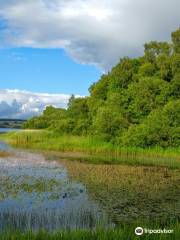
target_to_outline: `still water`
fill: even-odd
[[[10,151],[13,149],[9,146],[11,145],[6,144],[2,141],[0,141],[0,151]],[[6,128],[0,128],[0,134],[3,133],[15,131],[19,131],[20,129]]]
[[[0,231],[7,229],[15,229],[28,230],[26,229],[38,230],[42,228],[50,231],[60,229],[64,229],[93,228],[100,225],[107,227],[109,224],[103,211],[99,208],[98,204],[90,199],[87,193],[86,187],[80,182],[70,180],[66,168],[54,161],[46,161],[44,157],[40,154],[30,153],[22,151],[13,151],[11,156],[0,158]],[[6,144],[2,142],[0,144],[0,149],[9,150],[10,147]]]
[[[8,128],[0,128],[0,133],[2,133],[14,131],[19,131],[21,129]]]
[[[45,229],[51,231],[63,229],[73,229],[86,228],[91,229],[100,226],[108,228],[117,225],[126,223],[130,224],[135,221],[142,219],[146,221],[163,223],[168,226],[169,223],[178,221],[180,214],[180,187],[179,189],[180,177],[179,170],[174,170],[165,168],[141,166],[93,164],[88,164],[73,160],[73,161],[64,160],[58,155],[50,153],[43,155],[40,153],[35,153],[13,149],[8,145],[0,141],[0,151],[6,151],[10,153],[0,158],[0,231],[13,228],[23,230],[31,229],[34,230]]]

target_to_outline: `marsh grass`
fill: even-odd
[[[105,142],[100,139],[91,137],[79,136],[70,136],[65,135],[61,136],[50,131],[39,130],[37,131],[26,131],[14,132],[0,135],[0,138],[17,147],[23,148],[27,148],[37,150],[47,150],[60,152],[79,153],[77,154],[66,154],[66,158],[89,162],[92,163],[123,164],[134,165],[157,166],[162,166],[176,169],[180,169],[180,148],[170,148],[164,149],[159,147],[142,149],[143,148],[123,148],[108,142]]]
[[[68,230],[89,229],[94,230],[97,226],[105,229],[109,228],[113,228],[113,225],[108,223],[106,219],[101,219],[96,209],[91,207],[86,206],[86,210],[79,208],[78,209],[73,206],[70,206],[63,212],[57,209],[52,211],[52,209],[41,209],[41,208],[31,211],[23,211],[13,210],[5,211],[0,213],[0,233],[8,230],[15,231],[20,230],[18,231],[24,232],[30,230],[36,232],[42,229],[50,232],[54,231],[58,231],[59,229],[64,230]]]
[[[61,231],[57,232],[47,232],[43,230],[36,232],[29,231],[23,233],[19,231],[11,232],[13,231],[8,231],[0,234],[0,240],[136,240],[140,239],[147,240],[179,240],[180,235],[178,231],[180,226],[177,222],[175,226],[170,226],[165,229],[173,229],[173,233],[171,234],[144,234],[140,237],[135,235],[134,230],[137,226],[141,226],[145,228],[145,227],[149,229],[164,229],[164,227],[163,226],[148,224],[148,225],[140,223],[137,223],[130,226],[124,225],[118,228],[114,229],[110,229],[104,230],[106,229],[86,230]]]

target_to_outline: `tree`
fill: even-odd
[[[170,82],[173,76],[172,69],[172,63],[171,58],[164,54],[160,54],[162,55],[159,55],[156,62],[158,69],[160,73],[160,78],[169,82]]]
[[[162,54],[168,55],[169,56],[171,51],[170,44],[169,44],[166,42],[160,42],[152,41],[149,43],[144,44],[145,59],[149,62],[153,63],[155,62],[157,57]]]
[[[180,144],[180,72],[180,28],[172,34],[172,43],[153,41],[144,45],[145,49],[144,56],[137,58],[131,59],[127,57],[122,58],[117,65],[113,67],[111,71],[101,76],[100,80],[91,85],[89,89],[90,96],[82,98],[77,98],[73,95],[70,97],[67,109],[62,109],[49,106],[46,108],[41,116],[32,118],[23,125],[28,128],[47,128],[53,131],[61,134],[88,135],[99,136],[105,140],[117,143],[121,146],[127,146],[146,147],[157,146],[166,147],[170,146],[175,147]]]
[[[143,76],[148,76],[149,77],[154,75],[156,71],[155,67],[152,63],[148,62],[146,63],[141,66],[140,66],[139,70],[139,74]]]
[[[172,32],[171,36],[173,44],[173,48],[175,53],[180,54],[180,26],[176,31]]]
[[[169,102],[165,105],[163,109],[159,109],[152,111],[148,117],[142,124],[136,125],[132,125],[124,134],[121,138],[121,144],[127,146],[146,147],[154,146],[169,147],[167,146],[175,147],[179,146],[180,142],[180,100],[174,100]]]
[[[128,124],[125,118],[123,118],[123,116],[117,112],[112,112],[111,109],[110,109],[106,107],[101,107],[103,108],[100,108],[94,120],[93,125],[94,134],[99,136],[108,141],[113,140],[120,135],[118,134],[123,131],[125,127],[126,129],[128,125]]]
[[[68,108],[71,107],[71,106],[74,102],[75,98],[76,97],[72,94],[70,98],[69,99],[68,104]]]
[[[128,88],[128,95],[130,100],[129,103],[128,109],[129,115],[131,118],[131,122],[134,123],[140,123],[146,117],[147,117],[152,110],[157,108],[158,107],[159,107],[158,97],[161,93],[166,84],[166,82],[158,78],[152,77],[145,77],[147,78],[142,78],[137,82],[130,84]]]

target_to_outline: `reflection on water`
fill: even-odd
[[[43,228],[50,230],[63,229],[92,228],[100,225],[103,227],[110,227],[124,223],[130,224],[139,220],[143,220],[166,225],[173,222],[178,221],[180,210],[180,196],[179,185],[180,179],[179,170],[174,170],[158,167],[136,166],[115,165],[95,164],[97,165],[81,163],[77,161],[59,160],[59,156],[54,156],[50,152],[50,157],[46,156],[50,161],[46,161],[42,155],[33,153],[22,152],[14,150],[11,155],[0,159],[0,231],[12,227],[23,230],[30,229],[37,230]],[[8,144],[0,143],[1,148],[8,148]],[[57,161],[51,161],[55,158]]]
[[[9,128],[0,128],[0,133],[4,133],[14,131],[19,131],[21,129]]]
[[[2,141],[0,141],[0,151],[9,151],[13,149],[7,144]]]
[[[89,200],[89,197],[83,184],[74,181],[70,181],[66,169],[55,162],[47,162],[41,155],[22,152],[18,152],[15,156],[0,159],[0,230],[3,230],[7,228],[16,228],[24,230],[29,229],[37,230],[41,228],[44,228],[48,230],[53,230],[65,228],[92,228],[100,224],[108,226],[105,215],[99,208],[97,204]]]
[[[2,141],[0,141],[0,151],[11,151],[12,149],[10,146]],[[3,133],[15,131],[19,131],[21,129],[7,128],[0,128],[0,134]]]

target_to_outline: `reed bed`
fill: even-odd
[[[138,226],[146,227],[149,229],[164,229],[164,227],[163,226],[148,224],[150,225],[146,225],[145,223],[139,223],[128,226],[122,225],[121,227],[114,229],[97,229],[92,231],[88,230],[60,231],[51,233],[43,230],[36,232],[29,231],[24,233],[19,231],[7,231],[0,234],[0,240],[135,240],[139,239],[148,240],[179,240],[180,235],[178,231],[180,226],[177,222],[175,226],[169,226],[168,230],[169,229],[173,229],[173,233],[171,234],[144,234],[141,236],[136,236],[134,232],[134,229]]]
[[[108,142],[105,142],[100,139],[92,137],[78,136],[71,136],[55,134],[54,132],[42,130],[43,131],[37,130],[39,131],[24,131],[8,133],[0,136],[4,140],[13,145],[17,147],[24,148],[28,148],[36,150],[47,150],[61,152],[81,153],[78,156],[79,161],[84,161],[94,163],[126,164],[131,165],[163,166],[176,169],[180,169],[180,148],[170,148],[164,149],[159,147],[153,148],[146,148],[146,149],[130,147],[127,148],[118,146]],[[67,157],[71,159],[75,158],[77,160],[77,155],[72,155]]]
[[[55,231],[61,230],[61,231],[69,229],[73,230],[76,229],[76,230],[89,229],[93,230],[98,226],[104,228],[104,229],[109,228],[113,228],[112,224],[108,223],[108,221],[105,217],[103,218],[99,216],[101,215],[97,212],[97,208],[90,206],[86,206],[86,209],[82,207],[77,209],[72,207],[63,212],[59,210],[46,209],[42,209],[30,211],[26,210],[27,211],[12,210],[12,209],[0,212],[0,233],[6,231],[10,228],[13,232],[18,230],[24,232],[30,230],[36,232],[42,229],[50,232]]]

